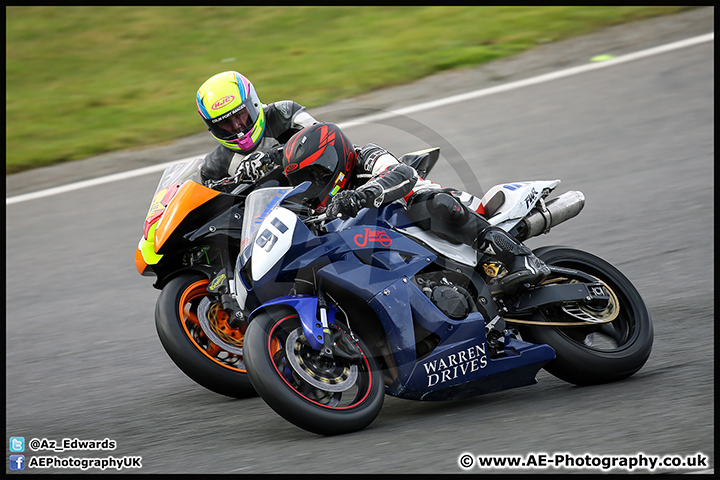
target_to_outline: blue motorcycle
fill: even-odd
[[[488,281],[505,273],[503,266],[468,246],[453,244],[415,226],[397,202],[377,209],[363,209],[354,219],[329,221],[322,216],[312,216],[293,198],[309,186],[308,182],[297,187],[260,188],[247,196],[240,251],[232,284],[233,295],[248,321],[243,348],[248,375],[256,391],[275,412],[302,429],[321,435],[341,434],[363,429],[376,419],[386,394],[406,399],[430,401],[459,399],[537,383],[536,374],[542,367],[562,380],[581,386],[621,380],[640,370],[650,354],[654,334],[648,309],[634,286],[619,270],[595,255],[569,247],[544,247],[534,251],[553,272],[542,284],[509,297],[491,293]],[[482,199],[488,220],[522,240],[541,234],[580,213],[585,197],[576,190],[546,201],[560,180],[511,183],[493,187]]]

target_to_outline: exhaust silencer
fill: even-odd
[[[584,206],[585,198],[581,191],[569,191],[547,202],[545,211],[540,211],[537,207],[531,211],[529,215],[522,220],[526,227],[521,229],[523,240],[545,233],[552,228],[578,215]]]

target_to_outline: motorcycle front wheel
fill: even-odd
[[[156,329],[162,345],[174,363],[189,377],[200,385],[218,394],[236,398],[244,398],[258,395],[248,377],[243,358],[243,348],[244,334],[228,325],[228,317],[216,302],[210,301],[207,290],[208,278],[200,273],[192,272],[177,276],[168,282],[161,292],[156,303],[155,318]],[[219,344],[228,346],[223,348]]]
[[[310,432],[327,436],[347,433],[363,429],[371,423],[378,415],[384,401],[384,386],[381,372],[362,340],[354,340],[338,326],[330,326],[338,329],[361,350],[361,359],[352,362],[338,357],[325,357],[310,346],[303,333],[299,317],[294,311],[277,311],[273,313],[262,313],[252,320],[246,332],[245,343],[245,359],[252,384],[268,405],[277,413],[291,423]]]
[[[536,318],[542,321],[556,323],[576,323],[584,319],[599,322],[585,326],[519,326],[522,339],[534,343],[550,345],[556,351],[556,358],[544,366],[547,371],[558,378],[577,385],[593,385],[616,381],[629,377],[640,370],[650,356],[653,340],[653,328],[649,311],[637,290],[626,276],[608,262],[590,253],[567,247],[542,247],[534,253],[548,265],[578,270],[599,280],[604,284],[603,288],[610,299],[607,305],[594,309],[583,306],[557,306],[539,311]],[[561,274],[553,274],[543,282],[569,282],[578,281]]]

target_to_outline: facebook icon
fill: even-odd
[[[25,459],[24,455],[10,455],[10,469],[13,470],[24,470],[25,466]]]

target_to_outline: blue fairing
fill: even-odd
[[[401,227],[412,225],[401,206],[392,204],[381,209],[363,209],[357,217],[345,221],[335,220],[327,225],[327,234],[317,237],[300,221],[293,234],[292,245],[281,261],[253,287],[264,305],[285,305],[294,309],[300,317],[305,336],[313,347],[319,349],[323,343],[323,333],[317,318],[318,298],[310,296],[280,296],[279,290],[289,291],[287,283],[292,281],[299,270],[311,266],[317,267],[317,277],[339,287],[366,302],[378,316],[387,337],[397,375],[393,383],[387,386],[388,393],[404,398],[434,400],[463,397],[535,383],[536,372],[556,355],[550,346],[525,343],[506,335],[505,348],[507,355],[499,358],[490,358],[485,332],[486,319],[476,311],[461,320],[449,319],[410,279],[434,261],[437,256],[425,247],[392,229],[391,224]],[[422,358],[418,358],[416,324],[439,338],[437,346]],[[328,322],[335,323],[335,310],[328,311]]]
[[[285,282],[292,283],[298,270],[313,265],[325,265],[318,272],[320,276],[354,293],[364,300],[368,300],[399,279],[411,277],[435,259],[436,255],[414,241],[390,229],[388,218],[394,219],[399,217],[397,210],[388,208],[379,210],[386,216],[377,217],[378,210],[365,209],[355,218],[345,222],[337,220],[329,223],[328,230],[336,233],[316,237],[304,224],[299,223],[293,235],[292,246],[281,262],[274,266],[264,278],[255,283],[254,289],[261,300],[266,301],[290,290]],[[337,231],[338,226],[344,229]]]

